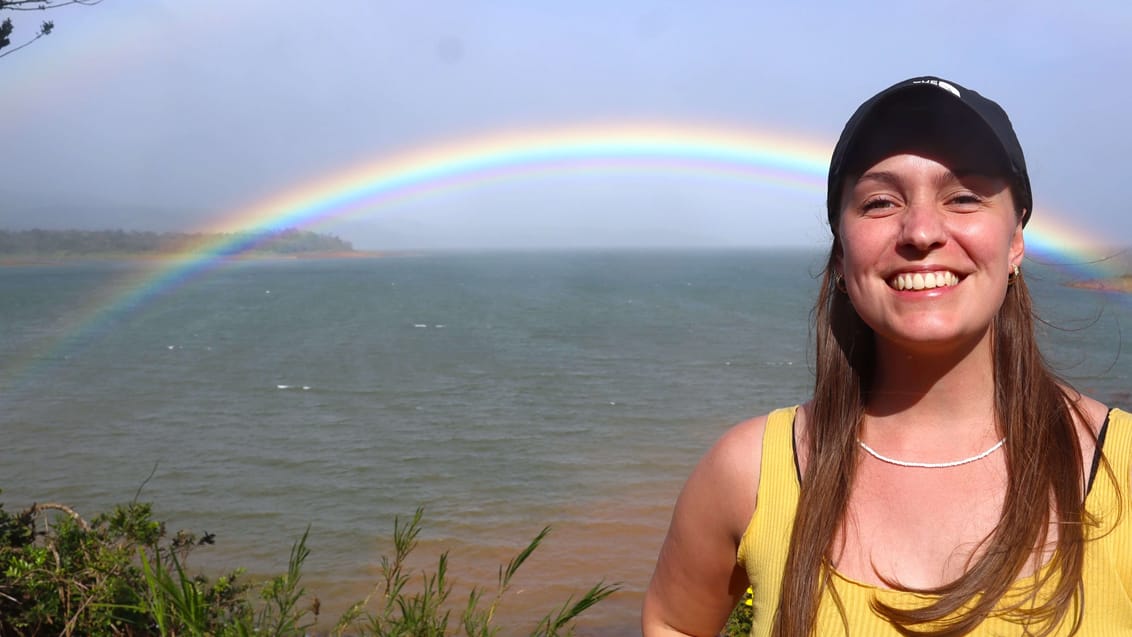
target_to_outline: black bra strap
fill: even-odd
[[[1095,448],[1088,481],[1086,490],[1086,494],[1090,493],[1097,472],[1102,455],[1104,443],[1111,418],[1112,411],[1110,410],[1102,426],[1097,435]]]
[[[802,482],[802,478],[797,446],[797,433],[796,429],[797,413],[795,411],[795,417],[792,422],[791,431],[791,446],[793,454],[794,465],[799,486]]]

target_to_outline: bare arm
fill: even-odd
[[[645,600],[642,615],[642,629],[645,637],[680,635],[716,636],[748,585],[746,575],[736,563],[737,547],[755,509],[765,416],[739,424],[723,436],[697,465],[679,497]]]

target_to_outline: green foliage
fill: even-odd
[[[382,556],[382,577],[370,596],[352,606],[342,617],[331,633],[337,636],[359,633],[376,637],[393,637],[403,635],[438,637],[462,633],[468,637],[488,637],[498,634],[500,629],[496,619],[500,605],[517,571],[549,534],[549,527],[545,528],[504,567],[500,567],[495,592],[487,606],[482,608],[484,589],[477,587],[472,588],[456,628],[452,628],[451,606],[447,603],[451,590],[447,577],[447,553],[440,554],[435,573],[423,573],[421,590],[407,593],[406,587],[412,578],[405,570],[406,559],[416,547],[424,509],[418,508],[411,520],[404,525],[399,518],[394,521],[393,557]],[[572,624],[583,612],[618,590],[619,586],[598,582],[577,601],[569,600],[560,608],[541,619],[529,633],[533,637],[549,637],[573,634]]]
[[[189,579],[180,565],[189,550],[199,542],[190,534],[181,533],[166,541],[164,525],[152,519],[151,505],[132,502],[95,517],[89,524],[63,504],[38,504],[19,514],[8,514],[0,505],[0,635],[111,635],[148,634],[155,617],[149,612],[155,605],[154,585],[176,581],[183,594],[173,598],[167,588],[159,599],[187,604],[200,601],[193,611],[215,625],[242,607],[231,574],[211,585],[202,579]],[[191,598],[189,592],[199,592],[204,600]],[[180,611],[193,610],[186,604]]]
[[[207,607],[204,601],[204,596],[193,580],[186,575],[175,553],[170,556],[176,573],[175,577],[164,565],[161,559],[154,560],[153,565],[142,550],[140,557],[147,586],[148,594],[144,602],[135,608],[147,610],[154,619],[159,632],[163,634],[187,633],[191,635],[203,635],[207,629]]]
[[[59,505],[38,505],[18,515],[10,515],[0,510],[0,527],[7,529],[1,535],[5,542],[0,548],[0,632],[7,634],[112,634],[136,618],[118,611],[117,607],[134,602],[133,594],[141,580],[131,562],[132,556],[120,548],[134,541],[126,527],[111,524],[111,518],[101,516],[90,525],[68,516],[52,517],[52,513],[67,509]],[[144,508],[124,512],[120,518],[149,514]],[[36,531],[36,520],[42,520],[47,530]]]
[[[314,619],[302,582],[302,565],[309,555],[308,530],[292,546],[286,572],[257,585],[258,600],[239,569],[214,580],[188,573],[185,565],[192,550],[214,540],[208,533],[201,537],[182,531],[168,538],[163,523],[153,520],[151,505],[132,502],[96,517],[88,524],[67,506],[56,504],[35,505],[18,515],[8,514],[0,504],[0,635],[88,635],[228,637],[296,637],[308,634]],[[458,620],[453,619],[447,553],[441,555],[434,573],[422,573],[420,587],[409,586],[413,578],[405,562],[417,545],[424,510],[418,509],[409,522],[394,521],[393,556],[382,556],[382,576],[369,597],[353,605],[335,624],[333,635],[444,637],[461,633],[470,637],[491,637],[499,632],[498,611],[516,572],[550,532],[544,528],[504,569],[501,565],[494,595],[485,607],[483,589],[473,588]],[[573,621],[586,610],[618,589],[599,582],[576,601],[570,600],[536,624],[529,634],[544,637],[572,634]]]
[[[273,578],[263,588],[261,596],[264,603],[260,611],[256,625],[260,631],[270,635],[304,635],[311,624],[303,623],[308,611],[299,605],[306,592],[300,585],[302,565],[311,552],[306,545],[309,534],[309,527],[292,547],[290,554],[287,573]]]
[[[748,637],[751,632],[753,619],[752,608],[752,591],[749,587],[729,617],[722,634],[726,637]]]

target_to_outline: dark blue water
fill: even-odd
[[[199,567],[244,565],[253,573],[282,571],[291,541],[311,526],[307,585],[331,615],[370,591],[394,517],[426,506],[420,566],[449,549],[456,582],[494,583],[497,568],[548,523],[554,529],[507,601],[514,616],[538,616],[600,579],[624,582],[624,591],[593,610],[584,627],[609,634],[635,633],[639,603],[677,491],[696,459],[727,426],[741,419],[805,399],[809,391],[808,324],[820,255],[804,251],[459,254],[350,260],[244,262],[211,271],[126,311],[103,313],[95,330],[87,319],[138,283],[134,266],[102,263],[0,268],[0,428],[4,439],[0,498],[11,511],[37,501],[63,501],[89,515],[140,494],[171,527],[217,533],[217,545],[192,557]],[[1030,266],[1026,273],[1042,311],[1058,328],[1042,328],[1046,351],[1065,376],[1101,399],[1129,405],[1132,354],[1121,354],[1132,333],[1130,307],[1123,298],[1064,287],[1057,271]]]

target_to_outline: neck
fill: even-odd
[[[877,366],[865,409],[869,420],[877,422],[899,422],[902,428],[943,428],[951,431],[965,424],[983,427],[994,424],[995,397],[992,353],[989,335],[968,347],[938,351],[911,350],[884,343],[877,344]]]

